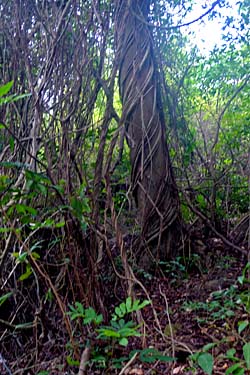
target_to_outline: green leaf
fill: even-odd
[[[159,361],[170,362],[175,361],[176,359],[172,357],[169,357],[164,355],[160,352],[154,348],[146,348],[148,349],[144,349],[140,352],[140,356],[139,357],[142,362],[151,363],[152,363],[159,360]]]
[[[136,311],[145,307],[150,304],[151,304],[151,301],[147,300],[144,300],[143,302],[139,304]]]
[[[5,294],[0,297],[0,306],[9,298],[13,295],[13,292],[9,292]]]
[[[32,253],[32,257],[37,260],[40,259],[40,256],[37,252],[33,251]]]
[[[115,359],[117,358],[112,359],[112,367],[116,368],[114,369],[119,369],[123,368],[124,365],[125,364],[123,363],[128,361],[128,358],[126,357],[118,357],[120,358]]]
[[[20,276],[18,280],[21,281],[23,281],[30,277],[30,276],[32,273],[33,272],[30,264],[28,264],[26,265],[26,269],[25,273],[24,273]]]
[[[36,216],[37,214],[37,210],[32,207],[28,206],[24,204],[16,204],[16,209],[18,213],[23,214],[30,213],[32,215]]]
[[[158,352],[156,349],[152,348],[148,348],[141,351],[140,356],[141,357],[139,357],[142,362],[151,363],[155,362],[157,360],[157,356]]]
[[[13,153],[15,145],[14,138],[11,136],[9,139],[9,140],[10,149]]]
[[[80,364],[80,362],[76,360],[75,360],[70,356],[69,355],[66,357],[67,363],[71,366],[79,366]]]
[[[209,351],[211,349],[217,345],[216,343],[210,343],[208,344],[204,346],[203,345],[202,351],[205,352]]]
[[[214,362],[213,357],[210,353],[203,353],[199,355],[198,359],[198,363],[201,368],[206,374],[211,375],[212,375],[213,366]]]
[[[239,335],[249,324],[249,321],[247,320],[239,322],[238,323],[238,331]]]
[[[128,344],[128,339],[124,337],[119,340],[119,344],[123,346],[127,346]]]
[[[76,302],[75,304],[78,312],[83,315],[84,315],[85,311],[85,310],[83,306],[80,302]]]
[[[127,312],[125,303],[123,303],[125,302],[121,303],[119,307],[120,307],[121,317],[123,317]]]
[[[226,370],[225,375],[243,375],[244,373],[244,369],[242,368],[240,363],[237,363],[231,366]]]
[[[247,263],[243,270],[242,275],[237,278],[239,279],[237,279],[240,284],[243,285],[244,283],[248,283],[249,285],[250,281],[247,276],[247,273],[250,267],[250,263]]]
[[[12,256],[15,257],[17,262],[22,263],[25,261],[26,261],[27,257],[28,257],[28,253],[26,252],[24,252],[20,254],[18,252],[14,252],[13,251]]]
[[[138,332],[137,332],[135,328],[124,328],[118,331],[118,332],[120,336],[125,337],[131,337],[129,336],[136,337],[134,336],[139,337],[142,335]]]
[[[45,301],[52,301],[53,299],[53,294],[50,288],[49,288],[45,295]]]
[[[103,315],[102,314],[98,314],[100,315],[97,315],[95,320],[95,324],[98,325],[101,323],[102,323],[103,319]]]
[[[85,319],[84,317],[83,323],[86,324],[92,323],[95,319],[96,318],[96,314],[95,310],[91,307],[90,307],[86,309],[85,310]]]
[[[80,302],[76,302],[75,305],[75,307],[71,305],[69,305],[69,307],[71,311],[67,312],[67,315],[69,315],[72,321],[73,320],[79,318],[85,318],[85,310],[83,306]]]
[[[65,221],[64,220],[55,224],[55,228],[60,228],[65,226]]]
[[[116,317],[121,317],[122,313],[121,315],[121,311],[119,307],[116,307],[115,310],[115,315],[117,315],[113,317],[114,320],[118,318]]]
[[[129,296],[126,300],[126,308],[128,312],[130,312],[132,307],[132,298]]]
[[[41,370],[43,371],[38,371],[40,372],[35,375],[49,375],[49,371],[45,370]]]
[[[113,337],[114,338],[120,338],[120,334],[117,332],[111,329],[113,328],[110,327],[103,327],[97,330],[97,331],[99,334],[98,338],[100,338],[104,339]]]
[[[12,228],[0,228],[0,233],[7,233],[12,231]]]
[[[125,302],[126,303],[122,302],[118,307],[115,308],[115,312],[112,317],[112,320],[117,320],[117,317],[121,318],[125,316],[126,314],[138,311],[139,310],[150,304],[151,302],[147,300],[145,300],[142,302],[141,302],[138,300],[136,300],[132,301],[131,297],[128,297]]]
[[[232,348],[233,349],[229,349],[226,353],[226,357],[231,360],[236,361],[240,360],[236,357],[235,358],[236,350],[237,349]]]
[[[31,96],[31,94],[29,93],[27,94],[15,95],[17,94],[10,95],[4,98],[0,98],[0,105],[6,104],[8,103],[12,103],[24,98]]]
[[[10,91],[14,83],[13,79],[12,81],[9,82],[4,85],[0,86],[0,97],[4,96],[5,95]],[[0,104],[2,104],[2,101],[0,101]]]
[[[250,343],[246,343],[243,347],[243,355],[246,362],[247,368],[249,371],[250,369]]]

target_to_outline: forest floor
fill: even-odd
[[[185,259],[179,257],[174,261],[161,265],[161,271],[154,275],[141,271],[140,278],[150,296],[152,303],[141,310],[145,325],[145,337],[129,337],[129,343],[126,347],[116,346],[112,353],[112,357],[106,364],[106,368],[100,368],[93,360],[87,367],[86,374],[125,374],[129,375],[170,374],[215,374],[244,374],[249,364],[247,354],[243,354],[243,346],[250,341],[250,295],[247,274],[244,270],[247,263],[246,256],[226,249],[219,239],[212,238],[203,256],[197,254]],[[65,365],[68,350],[65,342],[67,335],[63,328],[57,328],[54,335],[52,325],[46,337],[40,336],[39,348],[34,338],[35,332],[30,330],[23,334],[31,336],[17,356],[15,349],[6,354],[6,339],[0,352],[3,356],[0,360],[0,375],[6,375],[69,375],[78,374],[79,364]],[[163,355],[176,358],[174,362],[166,362],[163,357],[156,357],[153,361],[154,352],[144,352],[144,356],[135,353],[131,356],[133,349],[154,348]],[[115,359],[121,358],[119,370],[112,368]],[[99,351],[106,350],[100,340],[96,340],[93,345],[100,345]],[[143,300],[145,295],[139,287],[137,299]],[[53,317],[53,321],[60,325],[62,321],[60,317]],[[234,364],[236,368],[235,372],[229,372],[228,368]],[[9,332],[12,343],[16,332]],[[211,359],[213,368],[211,373]],[[114,286],[111,282],[110,289]]]

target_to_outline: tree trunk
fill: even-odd
[[[130,156],[132,168],[131,177],[132,190],[138,209],[138,218],[141,228],[141,236],[144,244],[151,244],[150,249],[154,256],[164,259],[173,256],[176,248],[177,234],[180,230],[180,219],[178,194],[172,170],[166,139],[166,132],[164,116],[161,99],[159,82],[152,42],[152,36],[148,24],[148,19],[150,0],[133,0],[131,5],[129,0],[117,1],[116,37],[117,41],[117,48],[120,60],[119,79],[119,86],[123,107],[123,113],[122,117],[126,128],[127,141],[130,148]]]

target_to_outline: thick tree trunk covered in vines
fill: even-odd
[[[135,0],[131,2],[127,0],[117,1],[117,20],[116,25],[117,47],[120,58],[119,85],[123,108],[123,119],[126,129],[127,141],[130,148],[130,156],[132,168],[131,181],[133,193],[138,209],[138,219],[140,223],[142,237],[144,244],[151,244],[150,248],[154,256],[158,255],[161,259],[173,256],[176,248],[176,242],[180,226],[179,203],[178,194],[172,170],[166,139],[166,131],[157,71],[152,42],[152,37],[147,20],[149,12],[150,0]]]

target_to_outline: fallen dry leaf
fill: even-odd
[[[182,373],[183,369],[184,371],[185,366],[179,366],[173,369],[173,374],[175,375],[181,373]]]
[[[137,375],[143,375],[144,373],[142,369],[136,368],[131,370],[130,370],[129,374],[132,375],[132,374]]]

